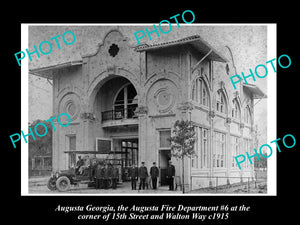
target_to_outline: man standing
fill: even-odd
[[[89,177],[91,182],[94,181],[95,181],[95,175],[97,168],[97,163],[95,159],[94,158],[91,162],[89,169]]]
[[[104,176],[105,178],[105,169],[106,171],[104,163],[99,164],[101,165],[100,168],[100,172],[99,179],[100,177],[99,185],[99,189],[103,189],[105,185],[104,182],[105,184]]]
[[[107,163],[105,164],[104,173],[104,186],[103,184],[104,188],[104,189],[108,189],[109,187],[109,183],[110,169]]]
[[[136,182],[138,178],[138,169],[135,164],[133,164],[129,171],[129,176],[131,179],[131,184],[132,190],[136,190]]]
[[[95,189],[100,189],[101,187],[101,166],[102,165],[98,164],[95,170]]]
[[[140,167],[138,171],[138,174],[140,179],[139,190],[141,190],[141,185],[144,191],[145,188],[145,183],[146,179],[148,176],[147,168],[146,168],[144,164],[146,163],[142,162]]]
[[[108,188],[110,188],[112,184],[112,180],[113,166],[110,162],[108,165],[108,183],[107,181]]]
[[[153,162],[153,165],[150,169],[150,177],[151,175],[152,185],[153,189],[157,189],[157,178],[159,175],[159,171],[158,167],[157,167],[155,162]]]
[[[119,175],[119,171],[116,165],[114,167],[113,165],[112,172],[112,188],[115,189],[116,189],[117,183],[117,179]]]
[[[169,190],[173,191],[174,189],[174,183],[175,171],[175,167],[173,166],[171,161],[169,161],[169,162],[166,173],[166,177],[168,181],[169,185]]]

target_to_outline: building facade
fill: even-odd
[[[185,182],[189,189],[194,189],[243,181],[243,178],[254,177],[254,167],[249,162],[245,162],[242,169],[238,169],[234,156],[247,152],[251,152],[253,148],[254,132],[254,99],[265,97],[261,90],[254,85],[239,83],[235,91],[229,77],[236,73],[230,47],[225,57],[207,43],[198,35],[189,36],[184,38],[160,43],[135,46],[130,45],[127,38],[117,29],[108,31],[97,51],[92,54],[81,56],[77,60],[42,68],[30,70],[32,74],[45,77],[53,80],[53,114],[68,113],[71,117],[71,124],[67,127],[56,126],[57,130],[53,134],[53,169],[67,169],[75,163],[76,159],[74,152],[78,154],[88,152],[91,157],[95,156],[105,158],[118,159],[122,167],[123,179],[126,180],[126,168],[134,164],[140,165],[143,161],[148,168],[156,161],[161,171],[159,183],[165,185],[164,169],[171,158],[176,170],[176,175],[180,176],[181,170],[180,161],[172,157],[169,140],[174,122],[181,119],[192,121],[195,127],[197,139],[195,146],[195,156],[185,159]],[[220,176],[224,179],[214,179]]]

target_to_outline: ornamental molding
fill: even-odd
[[[148,112],[148,107],[146,106],[138,106],[134,112],[136,115],[141,115],[149,113]]]
[[[232,122],[232,118],[228,117],[226,119],[226,123],[230,124]]]
[[[172,91],[172,90],[167,86],[157,90],[154,94],[155,103],[157,108],[160,113],[165,113],[171,110],[173,107],[175,103],[175,97]]]
[[[193,110],[194,108],[193,104],[190,102],[182,102],[182,104],[181,102],[177,108],[182,111]]]
[[[214,110],[210,110],[208,113],[209,117],[213,119],[215,116],[215,111]]]
[[[80,114],[80,118],[82,119],[89,120],[95,120],[95,117],[93,113],[88,112],[84,112]]]

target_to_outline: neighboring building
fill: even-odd
[[[28,123],[28,125],[33,131],[35,130],[40,134],[44,134],[45,130],[46,129],[42,126],[38,126],[34,129],[37,124],[43,123],[47,124],[47,134],[43,136],[34,135],[36,136],[33,140],[33,136],[29,136],[28,141],[28,157],[29,161],[28,164],[28,168],[29,176],[31,176],[50,175],[52,171],[52,139],[53,141],[52,134],[52,125],[48,123],[45,122],[45,120],[36,120],[31,123]]]
[[[29,175],[30,177],[33,176],[50,175],[52,171],[52,155],[50,154],[46,154],[48,155],[38,155],[31,157],[30,155],[29,160]]]
[[[226,58],[219,53],[197,35],[191,36],[181,39],[154,44],[146,44],[135,47],[129,45],[128,40],[117,28],[108,32],[96,53],[83,56],[77,60],[32,70],[30,73],[53,80],[53,114],[56,116],[64,112],[71,116],[72,122],[68,127],[61,127],[55,122],[56,130],[53,134],[53,169],[66,169],[74,164],[76,160],[75,153],[81,153],[86,150],[91,155],[121,159],[123,170],[134,163],[139,165],[143,160],[149,168],[155,160],[161,170],[160,182],[164,185],[164,170],[170,157],[176,168],[177,176],[181,173],[180,162],[171,157],[169,140],[174,122],[179,119],[191,120],[196,127],[197,139],[195,146],[197,155],[191,159],[186,158],[186,182],[193,189],[216,184],[215,176],[227,177],[218,181],[218,185],[239,182],[245,177],[254,177],[254,168],[249,162],[245,162],[239,171],[233,157],[242,153],[249,152],[253,149],[254,131],[253,116],[254,108],[253,99],[262,98],[266,95],[255,85],[240,83],[235,91],[228,77],[236,73],[229,47]]]

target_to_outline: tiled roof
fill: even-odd
[[[215,61],[223,62],[227,62],[227,59],[223,56],[216,50],[199,36],[200,35],[194,35],[183,38],[175,40],[158,43],[148,44],[143,44],[136,47],[134,49],[138,52],[145,51],[149,51],[164,48],[171,47],[181,45],[188,44],[192,46],[202,53],[206,54],[211,50],[212,50],[211,55],[210,53],[209,58]]]
[[[138,51],[145,51],[150,49],[154,49],[168,47],[170,46],[183,44],[188,43],[195,40],[198,40],[200,36],[198,35],[194,35],[192,36],[186,37],[181,39],[173,40],[159,43],[147,44],[142,44],[136,47],[135,50]]]

